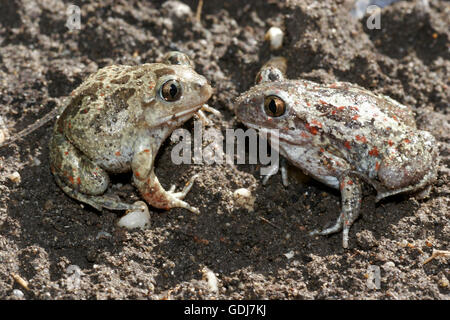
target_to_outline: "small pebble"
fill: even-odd
[[[383,266],[382,265],[383,269],[390,269],[395,267],[395,263],[391,261],[386,262]]]
[[[13,182],[17,184],[19,184],[21,182],[21,178],[20,174],[16,171],[12,173],[6,177]]]
[[[290,250],[292,251],[287,252],[289,253],[284,254],[284,255],[288,260],[294,257],[295,254],[294,251]]]
[[[116,224],[120,227],[124,227],[131,230],[137,228],[144,229],[150,227],[150,216],[147,205],[142,201],[138,201],[133,204],[136,206],[136,209],[129,211],[121,218],[119,220]]]
[[[6,126],[4,122],[2,117],[0,115],[0,144],[1,144],[6,141],[9,136],[7,127]]]
[[[168,11],[170,16],[175,17],[179,19],[185,19],[191,16],[192,16],[192,12],[191,8],[187,5],[179,1],[166,1],[162,6],[162,8],[167,10]]]
[[[367,250],[378,245],[378,243],[374,236],[372,232],[368,230],[364,230],[360,232],[356,233],[357,243],[362,249]]]
[[[24,294],[21,290],[17,289],[14,289],[12,293],[15,297],[20,299],[24,298]]]
[[[7,137],[7,135],[6,130],[0,128],[0,144],[1,144],[6,141]]]
[[[205,266],[202,270],[203,277],[202,278],[207,281],[207,284],[210,291],[215,293],[218,292],[218,281],[216,276],[213,271],[208,268]]]
[[[444,276],[438,281],[439,286],[443,288],[447,288],[449,287],[449,283],[448,279]]]
[[[253,212],[254,210],[255,197],[251,195],[251,191],[245,188],[241,188],[234,191],[233,195],[234,201],[235,199],[235,204],[243,208],[248,210],[249,212]]]
[[[267,32],[265,35],[265,40],[270,42],[270,50],[277,50],[281,48],[282,46],[283,41],[284,33],[280,28],[276,27],[271,27]]]

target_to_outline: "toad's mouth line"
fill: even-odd
[[[186,116],[190,116],[196,112],[201,109],[204,104],[203,103],[194,107],[181,111],[169,116],[159,118],[156,120],[156,124],[151,127],[157,127],[169,124],[173,121],[179,121],[181,117],[182,118]],[[186,121],[191,117],[185,117],[187,118],[182,120],[182,121]]]
[[[258,126],[253,124],[245,123],[246,126],[257,131],[258,133],[259,134],[264,133],[266,138],[267,136],[269,141],[274,140],[274,137],[277,137],[278,141],[281,142],[287,143],[291,145],[294,145],[303,146],[304,144],[293,141],[291,137],[285,134],[281,133],[280,133],[278,129],[270,129],[262,128]]]

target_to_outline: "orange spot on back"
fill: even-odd
[[[310,122],[320,128],[322,128],[322,123],[321,123],[316,120],[313,120]]]
[[[345,141],[344,144],[345,147],[350,150],[351,149],[351,145],[349,141]]]
[[[379,154],[377,147],[373,147],[368,153],[370,154],[368,155],[374,156],[378,156]]]
[[[310,126],[308,123],[305,125],[307,129],[311,134],[316,135],[318,133],[318,129],[315,127]]]
[[[363,143],[367,143],[367,138],[366,140],[365,136],[361,136],[357,135],[355,137],[356,140],[361,142]]]
[[[303,130],[300,134],[302,138],[309,138],[308,132],[307,134],[305,131],[304,132]]]

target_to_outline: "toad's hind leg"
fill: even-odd
[[[59,187],[69,196],[77,200],[87,204],[100,211],[104,208],[115,210],[128,210],[133,208],[133,205],[128,204],[121,201],[116,197],[109,196],[104,194],[109,184],[109,177],[106,171],[95,164],[77,149],[66,139],[64,135],[55,130],[50,146],[50,158],[51,170]]]
[[[348,236],[350,228],[359,215],[362,195],[361,188],[361,184],[358,178],[355,176],[346,174],[342,176],[340,180],[341,201],[342,203],[341,208],[341,212],[335,224],[331,227],[321,231],[317,230],[312,231],[309,235],[329,235],[343,230],[343,240],[342,244],[344,248],[348,248]]]

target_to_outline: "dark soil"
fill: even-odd
[[[303,78],[319,82],[350,81],[414,107],[419,128],[430,131],[439,141],[441,160],[438,178],[428,199],[419,201],[407,195],[390,198],[376,205],[374,189],[365,188],[361,217],[350,230],[350,249],[343,250],[341,233],[326,237],[308,237],[308,231],[333,223],[338,216],[340,194],[304,176],[293,167],[289,188],[282,187],[280,175],[272,177],[266,186],[262,186],[258,165],[174,165],[170,160],[171,142],[161,149],[155,172],[166,188],[175,181],[180,188],[195,172],[200,175],[186,201],[202,210],[199,216],[179,208],[165,211],[151,209],[152,225],[148,230],[127,231],[114,225],[121,213],[106,210],[100,213],[69,198],[56,186],[48,165],[48,146],[54,120],[22,139],[0,150],[0,299],[20,299],[20,289],[26,299],[430,299],[450,299],[448,258],[437,258],[423,265],[434,249],[450,250],[449,182],[450,136],[449,124],[450,68],[449,33],[450,2],[442,0],[431,0],[429,10],[424,10],[419,1],[401,1],[382,9],[380,30],[367,30],[365,19],[357,20],[349,16],[353,1],[274,1],[208,0],[204,3],[200,24],[194,20],[198,0],[186,1],[194,13],[179,18],[165,1],[119,1],[3,0],[0,12],[0,115],[12,135],[33,123],[55,108],[88,75],[101,67],[112,64],[139,64],[159,60],[168,50],[180,50],[189,54],[195,62],[197,71],[205,76],[216,90],[209,104],[223,113],[223,119],[211,117],[216,129],[244,127],[236,121],[232,109],[234,98],[250,87],[259,68],[273,54],[287,56],[289,63],[288,78]],[[282,49],[272,53],[263,35],[272,26],[278,26],[287,32]],[[237,206],[232,195],[237,188],[249,188],[256,199],[253,213]],[[115,178],[114,189],[127,197],[130,203],[140,198],[127,175]],[[70,31],[65,25],[67,6],[72,3],[81,6],[81,30]],[[381,267],[381,289],[375,289],[367,285],[371,266]],[[204,279],[204,266],[215,272],[219,283],[219,292],[211,291]],[[71,271],[70,264],[80,267],[79,283]],[[17,275],[28,282],[28,291],[17,280]],[[20,173],[20,182],[13,182],[12,172]],[[192,129],[192,120],[184,128]]]

